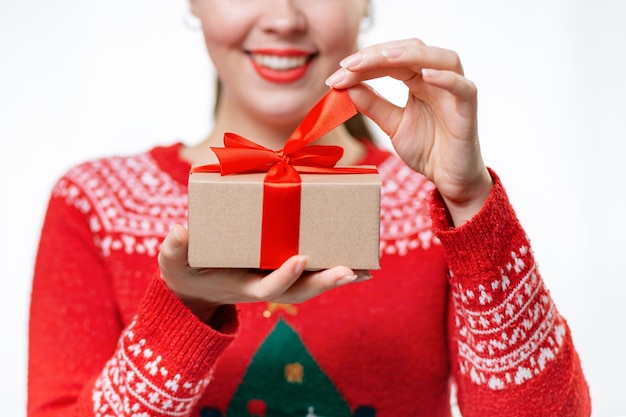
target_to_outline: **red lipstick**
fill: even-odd
[[[296,49],[258,49],[247,52],[251,63],[258,75],[268,81],[276,83],[289,83],[294,82],[305,76],[312,60],[316,54],[307,51]]]

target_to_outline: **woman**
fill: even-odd
[[[557,312],[537,270],[527,237],[518,222],[496,174],[484,166],[478,144],[476,87],[464,77],[461,62],[455,52],[422,44],[418,39],[394,41],[357,50],[358,29],[369,8],[368,0],[190,0],[191,12],[201,20],[207,49],[220,77],[221,93],[217,102],[214,129],[205,140],[194,146],[175,144],[135,156],[91,161],[70,170],[54,188],[42,232],[34,279],[31,307],[28,416],[450,416],[450,386],[457,386],[459,406],[464,416],[582,416],[591,413],[588,389],[565,321]],[[187,265],[186,184],[191,163],[217,162],[209,147],[222,145],[223,133],[233,131],[271,149],[279,149],[312,106],[328,91],[328,87],[347,90],[358,111],[375,121],[389,137],[398,156],[380,149],[341,125],[315,142],[343,146],[342,164],[376,164],[383,179],[381,222],[381,269],[370,274],[340,266],[317,272],[305,272],[307,254],[296,255],[268,275],[257,271],[192,269]],[[406,106],[398,109],[362,82],[385,75],[398,79],[409,88]]]

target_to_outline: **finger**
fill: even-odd
[[[410,40],[405,42],[380,44],[365,48],[346,58],[340,64],[341,68],[326,80],[327,85],[337,88],[347,88],[363,81],[388,76],[406,82],[415,79],[420,79],[422,68],[428,68],[448,70],[463,74],[463,68],[459,57],[454,51],[425,45],[420,40]]]
[[[403,112],[403,108],[397,106],[380,95],[370,86],[366,84],[361,83],[348,89],[350,97],[358,111],[370,119],[379,126],[386,135],[393,137],[398,128],[402,119]]]
[[[355,72],[362,72],[381,67],[386,67],[386,68],[406,66],[392,60],[388,60],[385,55],[388,51],[392,52],[396,50],[402,50],[403,48],[414,47],[422,48],[426,46],[420,39],[405,39],[402,40],[387,42],[365,47],[345,58],[340,63],[340,67]]]
[[[315,297],[327,291],[343,285],[355,282],[359,279],[360,275],[355,273],[353,270],[344,266],[338,266],[330,269],[307,273],[299,279],[279,298],[279,302],[299,303]],[[364,277],[370,274],[363,274]]]
[[[426,45],[420,41],[416,39],[397,43],[387,43],[375,45],[364,48],[341,61],[340,66],[353,72],[362,72],[381,67],[393,68],[394,67],[405,67],[410,68],[418,72],[423,68],[431,68],[451,70],[456,72],[463,73],[462,65],[459,57],[457,53],[451,50],[433,46]]]
[[[277,269],[260,279],[255,280],[251,282],[251,287],[247,288],[248,297],[260,301],[270,301],[276,299],[286,292],[303,273],[309,258],[305,255],[294,255],[287,260]]]
[[[426,83],[446,90],[461,100],[466,101],[475,99],[477,94],[477,89],[474,83],[463,76],[452,71],[439,70],[435,69],[425,68],[422,71],[422,77]]]
[[[187,230],[182,225],[175,225],[167,235],[162,243],[158,257],[159,264],[162,270],[174,270],[184,268],[188,266],[187,254],[188,238]]]
[[[419,74],[412,69],[399,67],[401,68],[375,68],[367,71],[355,72],[345,68],[341,68],[325,80],[326,85],[333,88],[343,89],[352,87],[364,81],[385,77],[390,77],[406,83],[416,78]]]

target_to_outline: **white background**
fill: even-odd
[[[363,44],[405,37],[420,37],[426,42],[456,50],[462,58],[467,76],[479,86],[481,139],[486,163],[497,170],[533,243],[542,273],[560,310],[568,319],[592,392],[596,417],[626,415],[625,300],[624,246],[626,202],[623,146],[626,90],[626,1],[528,0],[522,2],[449,0],[379,0],[375,5],[375,25],[363,36]],[[177,140],[193,143],[205,136],[211,124],[212,69],[205,52],[200,32],[187,29],[183,23],[186,10],[185,0],[52,0],[0,1],[0,309],[0,402],[3,416],[25,415],[27,327],[29,291],[34,255],[47,199],[55,180],[73,164],[98,156],[132,153]],[[383,94],[400,104],[405,93],[393,82],[374,83]]]

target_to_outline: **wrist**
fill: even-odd
[[[204,323],[212,326],[213,327],[212,323],[217,311],[220,306],[219,304],[211,303],[201,299],[197,298],[187,297],[174,293],[189,310]]]
[[[206,324],[210,323],[214,314],[221,304],[211,302],[196,296],[189,295],[187,294],[192,294],[191,289],[187,288],[183,285],[183,289],[179,288],[181,285],[175,285],[176,283],[181,284],[174,279],[169,279],[161,272],[161,279],[173,294],[173,295],[177,297],[184,306],[188,309],[201,321]]]
[[[442,198],[448,211],[453,227],[458,227],[469,221],[481,210],[489,196],[494,183],[492,177],[485,168],[484,174],[474,183],[470,189],[471,191],[466,193],[464,198],[451,199],[442,194]]]

